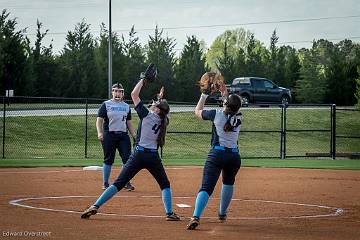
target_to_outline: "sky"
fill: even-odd
[[[156,25],[163,30],[163,36],[173,38],[176,43],[175,50],[179,53],[186,42],[187,37],[194,35],[200,40],[204,41],[207,47],[210,47],[215,38],[227,30],[231,30],[241,27],[254,33],[255,37],[268,47],[272,33],[275,29],[279,38],[278,45],[289,45],[296,48],[310,48],[312,40],[325,39],[335,42],[345,39],[350,39],[355,42],[360,42],[360,0],[260,0],[164,0],[112,0],[112,30],[117,32],[121,37],[122,33],[126,39],[130,29],[134,25],[140,42],[144,46],[149,39],[149,35],[154,35],[154,30]],[[0,0],[0,9],[7,9],[11,19],[17,18],[18,30],[27,28],[27,35],[34,45],[37,18],[43,25],[43,29],[50,29],[43,42],[48,46],[52,42],[55,53],[59,53],[64,46],[66,41],[65,37],[68,31],[73,31],[76,24],[83,20],[90,25],[91,32],[95,37],[99,36],[101,22],[109,26],[109,0],[10,0]]]

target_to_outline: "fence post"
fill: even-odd
[[[287,106],[289,105],[285,104],[284,105],[284,117],[283,124],[284,132],[283,153],[283,159],[287,158],[286,157],[286,137],[287,121]]]
[[[85,158],[88,158],[87,152],[88,138],[88,100],[86,97],[86,105],[85,103],[86,107],[85,120]]]
[[[281,124],[280,128],[281,126],[280,141],[280,158],[283,159],[284,159],[283,154],[283,145],[284,129],[284,125],[283,127],[284,121],[284,104],[282,104],[281,107]]]
[[[331,155],[332,159],[336,160],[336,104],[332,104],[331,107],[331,132],[330,145]]]
[[[287,104],[282,104],[282,108],[281,125],[281,145],[280,149],[281,153],[281,159],[285,159],[286,157],[286,112]]]
[[[5,124],[6,108],[6,100],[5,102],[6,97],[4,95],[3,100],[3,137],[2,150],[3,152],[2,157],[4,160],[5,156],[5,136],[6,132],[5,127],[6,125]]]

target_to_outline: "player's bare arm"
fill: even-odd
[[[204,108],[204,104],[205,106],[206,99],[208,95],[204,94],[201,94],[200,98],[195,109],[195,115],[201,119],[202,119],[202,111]]]
[[[103,131],[103,127],[104,119],[100,117],[97,117],[96,122],[97,135],[98,139],[102,141],[103,139],[104,132]]]
[[[140,94],[140,92],[144,84],[144,79],[141,79],[136,85],[131,93],[131,97],[133,101],[135,108],[138,105],[141,100],[139,96]]]

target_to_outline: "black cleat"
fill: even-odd
[[[218,219],[221,221],[226,221],[227,217],[227,215],[225,214],[221,215],[220,213],[218,216]]]
[[[129,181],[124,187],[124,189],[130,191],[134,191],[135,189],[135,188]]]
[[[189,224],[188,222],[187,229],[190,230],[195,230],[198,225],[200,225],[200,220],[199,218],[194,216],[194,217],[191,218]]]
[[[95,215],[97,213],[98,209],[98,207],[93,205],[91,206],[82,213],[81,218],[84,219],[89,219],[91,215]]]
[[[179,221],[181,220],[179,215],[178,215],[173,212],[173,213],[166,214],[166,221]]]

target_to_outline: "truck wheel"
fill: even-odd
[[[289,102],[289,97],[287,95],[283,95],[281,98],[281,103],[284,104],[288,104]]]

